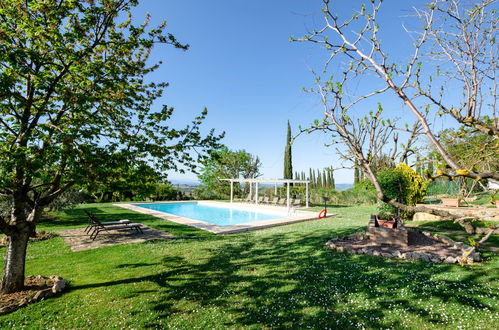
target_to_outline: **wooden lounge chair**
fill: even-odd
[[[89,217],[89,221],[87,226],[84,231],[86,233],[90,233],[90,231],[94,228],[98,226],[108,226],[124,224],[129,224],[131,221],[127,219],[119,220],[120,221],[104,222],[100,222],[92,212],[85,210],[84,211],[87,215]]]

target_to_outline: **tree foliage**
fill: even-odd
[[[388,197],[406,205],[413,206],[422,201],[426,194],[426,188],[427,184],[422,177],[406,164],[402,163],[399,163],[396,168],[382,170],[377,176],[384,194],[388,196]],[[396,207],[390,204],[382,202],[381,212],[396,215]],[[407,211],[403,211],[401,214],[402,217],[408,219],[413,215],[413,212]]]
[[[461,168],[472,170],[474,172],[499,172],[499,139],[488,134],[465,127],[457,129],[447,129],[440,132],[439,137],[447,151]],[[446,164],[442,157],[438,157],[443,166],[440,167],[445,168]]]
[[[206,155],[205,150],[216,146],[218,138],[212,132],[204,137],[198,127],[207,113],[205,109],[189,126],[177,130],[165,124],[172,114],[173,108],[165,106],[156,111],[152,110],[153,102],[162,95],[167,83],[149,82],[147,75],[157,69],[160,63],[150,63],[149,57],[154,45],[167,44],[180,49],[188,49],[165,31],[166,23],[149,29],[149,17],[141,24],[134,24],[130,10],[138,2],[134,0],[58,1],[30,0],[6,0],[0,2],[0,179],[0,195],[8,199],[11,206],[8,215],[0,218],[0,230],[10,237],[1,289],[5,293],[23,288],[25,256],[28,236],[33,234],[42,210],[62,193],[75,185],[91,184],[97,178],[106,176],[111,167],[122,168],[126,171],[148,164],[160,173],[179,166],[195,167],[196,154],[202,158]]]
[[[81,185],[82,189],[99,202],[129,200],[144,200],[148,199],[150,195],[154,194],[158,183],[164,180],[165,176],[145,160],[136,159],[132,162],[128,160],[129,156],[121,152],[117,152],[112,154],[107,155],[105,160],[93,174],[92,180]]]
[[[230,193],[230,183],[227,181],[222,181],[222,179],[239,178],[257,178],[260,174],[261,163],[258,156],[254,156],[244,150],[231,151],[226,147],[222,147],[221,149],[211,153],[211,157],[204,162],[198,177],[202,185],[198,190],[198,193],[208,198],[226,198]],[[236,183],[233,187],[235,195],[239,195],[243,192],[248,192],[247,185],[243,185],[242,190],[240,185]]]

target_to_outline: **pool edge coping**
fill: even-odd
[[[236,225],[221,226],[198,220],[183,217],[163,212],[153,210],[127,203],[114,204],[113,205],[166,220],[181,224],[190,226],[216,234],[231,234],[261,229],[290,224],[317,219],[317,215],[309,211],[296,211],[302,214],[295,216],[288,216],[284,218],[274,219]],[[170,203],[185,202],[187,201],[176,201]],[[143,204],[153,204],[154,202],[149,203],[140,203]],[[223,202],[213,202],[216,203],[225,203]],[[201,201],[205,203],[210,201]]]

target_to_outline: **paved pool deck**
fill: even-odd
[[[285,215],[285,218],[274,219],[248,223],[222,226],[198,220],[191,219],[175,215],[144,208],[133,204],[113,204],[117,206],[170,221],[208,231],[215,234],[230,234],[259,229],[290,224],[305,221],[316,220],[319,213],[293,209],[292,213],[287,215],[287,208],[278,206],[261,205],[248,204],[248,203],[204,201],[195,201],[208,206],[231,207],[239,210],[252,211],[260,211],[264,213],[269,213]],[[142,204],[175,203],[179,203],[179,201],[173,202],[139,203]],[[192,201],[184,201],[187,202],[194,202]]]

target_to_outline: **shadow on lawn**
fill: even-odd
[[[109,286],[146,281],[150,281],[161,287],[158,299],[150,303],[150,308],[158,312],[163,320],[179,313],[184,313],[186,318],[190,317],[192,310],[217,307],[221,311],[232,314],[234,323],[218,325],[224,326],[295,327],[308,326],[314,328],[334,327],[349,328],[365,326],[370,328],[411,326],[399,322],[407,316],[416,316],[436,326],[446,326],[447,319],[437,313],[430,313],[420,304],[433,300],[437,306],[445,302],[453,302],[463,306],[494,309],[476,297],[491,296],[490,290],[479,284],[480,277],[487,277],[486,273],[475,269],[460,280],[445,279],[436,281],[432,278],[440,273],[448,273],[453,266],[441,264],[437,265],[423,262],[410,262],[366,256],[337,253],[322,247],[330,236],[346,235],[354,230],[344,228],[333,233],[316,230],[306,235],[296,232],[266,236],[243,234],[231,241],[209,250],[211,256],[197,261],[178,256],[165,258],[160,262],[169,270],[147,276],[103,283],[78,286],[72,289]],[[144,321],[146,327],[162,327],[155,318]],[[403,316],[395,318],[386,316],[395,309]],[[125,265],[127,267],[142,267],[141,263]],[[468,286],[473,284],[472,294],[463,284]],[[491,297],[497,299],[497,294]]]

